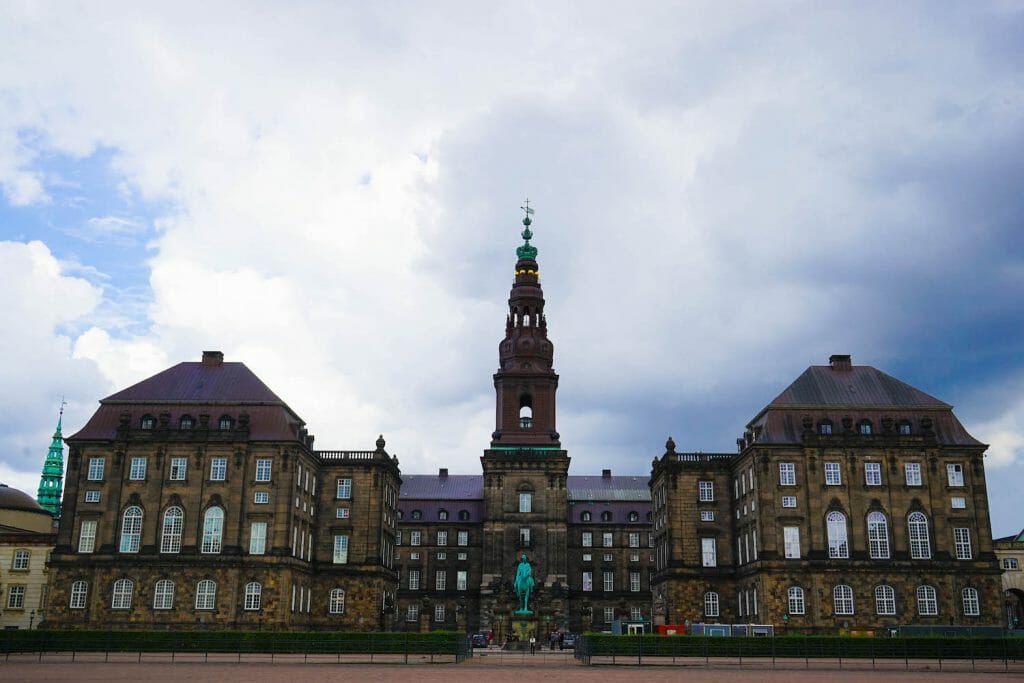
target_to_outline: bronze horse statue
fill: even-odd
[[[524,553],[518,566],[514,586],[514,591],[518,600],[518,608],[516,611],[520,613],[529,613],[529,600],[534,588],[535,583],[532,574],[532,569],[525,553]]]

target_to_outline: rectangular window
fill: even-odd
[[[172,459],[171,457],[169,479],[173,481],[184,481],[187,468],[187,458],[181,457],[176,457]]]
[[[341,499],[350,499],[352,491],[352,482],[351,478],[337,478],[336,494],[336,498]]]
[[[582,547],[593,547],[593,533],[588,531],[582,532],[581,543]]]
[[[603,561],[606,562],[612,562],[613,560],[613,556],[611,553],[607,553],[603,555]]]
[[[350,515],[349,508],[344,507],[342,508],[336,508],[336,519],[348,519]]]
[[[641,588],[641,576],[639,571],[631,571],[629,574],[629,582],[631,592],[640,592]]]
[[[713,567],[717,566],[716,539],[712,538],[701,538],[702,556],[702,566],[707,567]]]
[[[949,463],[947,466],[948,485],[952,487],[964,487],[963,465],[958,463]]]
[[[462,591],[466,591],[468,588],[468,572],[465,570],[457,570],[457,590]]]
[[[468,558],[468,553],[463,552],[459,552],[456,558],[460,561],[466,561]]]
[[[640,561],[640,557],[639,553],[634,553],[630,554],[630,562],[632,562],[636,563]]]
[[[521,547],[530,547],[530,529],[527,527],[521,527],[519,530],[519,540]]]
[[[605,532],[602,534],[603,542],[603,547],[613,547],[613,534],[610,532]]]
[[[532,512],[532,493],[528,492],[521,492],[519,495],[519,512],[524,513],[528,513]]]
[[[779,465],[779,485],[788,486],[796,485],[795,468],[795,463],[789,462],[781,462]]]
[[[96,533],[97,527],[97,521],[93,520],[86,520],[81,522],[78,551],[80,553],[93,553],[95,548]]]
[[[335,564],[348,564],[349,535],[334,535],[333,562]]]
[[[582,577],[582,590],[585,592],[589,592],[593,590],[593,571],[584,571]]]
[[[841,485],[841,476],[840,463],[836,462],[824,462],[825,481],[826,485]]]
[[[269,492],[263,491],[258,491],[254,493],[254,503],[259,504],[269,504]]]
[[[468,531],[458,531],[457,536],[457,542],[458,546],[468,546]]]
[[[414,622],[418,621],[419,615],[419,605],[415,604],[411,604],[407,606],[406,619],[407,622]]]
[[[411,560],[415,561],[420,559],[420,553],[418,552],[410,552],[410,560]]]
[[[631,621],[637,622],[642,621],[642,609],[639,607],[630,607],[630,617]]]
[[[272,460],[261,458],[256,460],[255,479],[256,482],[271,482],[272,466]]]
[[[956,558],[960,560],[968,560],[972,559],[972,551],[970,533],[970,528],[954,528],[954,534]]]
[[[8,600],[7,605],[8,609],[24,609],[25,590],[27,588],[23,585],[9,585],[8,590]]]
[[[801,555],[800,542],[800,536],[799,527],[792,526],[784,527],[784,546],[785,558],[790,559],[799,559]]]
[[[640,536],[639,532],[630,532],[628,536],[629,544],[629,548],[640,548]]]
[[[83,609],[86,608],[88,585],[85,581],[75,581],[72,585],[69,603],[69,608],[74,609]]]
[[[446,552],[438,552],[436,555],[436,559],[441,560],[445,560],[447,555],[446,556]]]
[[[14,554],[12,562],[11,569],[15,571],[24,571],[29,569],[30,563],[30,553],[25,550],[17,550]]]
[[[1019,563],[1017,558],[1004,558],[1002,562],[1002,566],[1004,570],[1019,570]]]
[[[702,510],[700,514],[701,514],[701,521],[709,522],[714,520],[714,510]]]
[[[410,569],[408,575],[408,586],[409,590],[419,590],[420,586],[420,569]]]
[[[881,463],[873,462],[867,462],[864,464],[865,470],[865,484],[869,486],[878,486],[882,485],[881,470]]]
[[[437,570],[435,573],[435,589],[438,591],[442,591],[446,590],[446,579],[447,575],[445,570]]]
[[[434,618],[435,622],[444,622],[446,613],[445,606],[443,605],[435,605],[434,612]]]
[[[227,464],[227,458],[221,457],[215,457],[211,459],[210,470],[210,481],[222,481],[226,480]]]
[[[797,500],[796,496],[782,496],[782,508],[797,508]]]
[[[610,571],[603,571],[603,590],[606,592],[610,592],[614,590],[614,572]]]
[[[714,501],[714,490],[713,481],[707,480],[701,480],[699,483],[699,501],[704,502],[710,502]]]
[[[421,531],[410,531],[410,546],[421,546]]]
[[[448,539],[448,532],[444,530],[437,531],[437,546],[446,546]]]
[[[250,529],[250,544],[249,553],[255,555],[265,555],[266,545],[267,522],[252,522]]]
[[[914,462],[905,463],[905,477],[907,486],[922,486],[921,468],[920,463]]]
[[[609,624],[614,621],[614,607],[605,607],[603,610],[603,616],[604,622]]]
[[[101,498],[100,491],[93,490],[85,491],[85,503],[99,503]]]
[[[952,509],[966,509],[966,498],[961,496],[955,496],[951,498],[951,505]]]
[[[132,457],[130,462],[129,479],[137,481],[146,479],[147,458],[143,457]]]
[[[591,562],[592,560],[592,554],[590,553],[586,553],[582,554],[582,561],[585,562]]]
[[[103,480],[104,476],[105,462],[105,458],[101,457],[92,457],[89,462],[87,479],[91,481],[98,481]]]

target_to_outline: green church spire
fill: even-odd
[[[530,240],[533,236],[530,226],[532,223],[531,215],[535,212],[529,205],[529,200],[527,199],[524,206],[520,207],[525,211],[525,216],[523,220],[524,229],[521,234],[525,243],[516,249],[517,257],[521,260],[526,259],[535,260],[538,252],[536,248],[530,244]]]
[[[37,495],[37,500],[40,505],[56,517],[60,517],[62,496],[63,462],[62,415],[65,402],[62,400],[57,426],[43,468]]]

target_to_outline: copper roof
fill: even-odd
[[[11,487],[6,484],[0,483],[0,509],[15,510],[32,512],[44,514],[50,516],[50,513],[41,507],[37,501],[28,494],[20,490]]]

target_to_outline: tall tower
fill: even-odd
[[[64,402],[62,401],[57,425],[43,468],[36,499],[41,506],[52,514],[59,519],[61,510],[63,469],[62,417]]]
[[[553,345],[548,338],[544,296],[540,283],[536,248],[530,244],[533,211],[526,205],[522,234],[525,243],[518,247],[504,337],[499,346],[499,367],[493,377],[496,393],[496,427],[489,447],[481,459],[484,476],[484,527],[481,619],[485,626],[494,623],[490,620],[511,619],[509,589],[520,557],[525,554],[531,564],[537,591],[529,605],[539,623],[563,623],[566,613],[567,476],[570,458],[561,447],[555,419],[558,376],[553,369]],[[515,618],[522,629],[531,628],[530,622]]]

